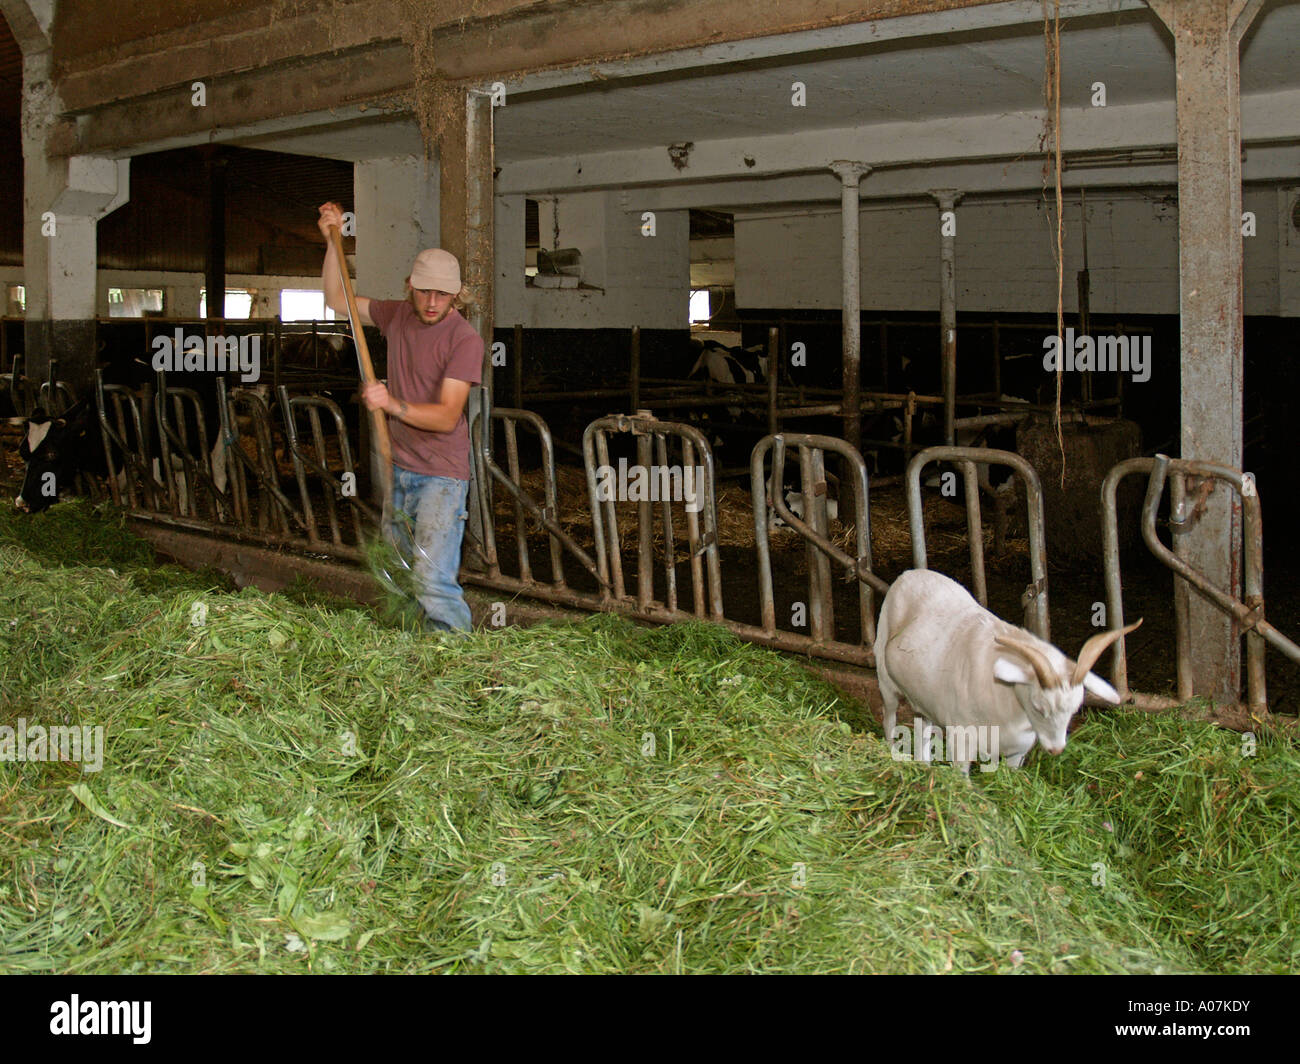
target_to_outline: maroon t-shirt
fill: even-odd
[[[475,384],[480,383],[484,344],[478,334],[454,307],[436,326],[422,323],[408,300],[370,300],[369,316],[384,334],[387,342],[388,389],[392,397],[420,404],[441,402],[442,382],[447,377]],[[454,429],[445,433],[421,430],[390,416],[389,425],[395,464],[420,474],[469,480],[469,438],[467,418],[463,412]]]

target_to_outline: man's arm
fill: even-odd
[[[441,390],[441,400],[437,403],[414,403],[392,397],[384,384],[377,382],[363,386],[362,397],[369,410],[382,409],[388,414],[415,428],[433,432],[449,432],[454,429],[464,411],[472,384],[458,379],[444,378]]]
[[[326,304],[337,313],[345,317],[348,313],[347,300],[340,273],[340,266],[334,244],[329,235],[329,228],[335,225],[341,232],[343,223],[341,207],[336,203],[330,202],[321,206],[318,227],[326,239],[326,252],[322,272],[322,281]],[[362,324],[375,325],[369,314],[370,298],[357,295],[355,300]]]

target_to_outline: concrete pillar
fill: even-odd
[[[930,191],[940,210],[941,261],[940,280],[940,316],[942,385],[944,400],[944,442],[950,446],[955,444],[956,346],[955,259],[955,226],[946,224],[943,215],[954,210],[961,194],[952,188]]]
[[[1171,32],[1175,43],[1178,153],[1181,351],[1181,457],[1241,468],[1243,456],[1243,275],[1239,58],[1240,41],[1264,0],[1150,0],[1150,5]],[[1173,542],[1180,556],[1225,591],[1240,597],[1242,536],[1240,511],[1228,489],[1217,487],[1205,502],[1203,512]],[[1223,702],[1237,702],[1240,688],[1240,626],[1193,594],[1186,597],[1193,692]]]
[[[53,88],[49,50],[25,53],[23,101],[24,203],[24,246],[27,374],[33,377],[45,376],[50,357],[59,359],[59,376],[73,385],[78,394],[87,394],[96,360],[95,339],[97,249],[96,226],[98,220],[128,200],[129,160],[87,156],[50,156],[50,142],[63,131],[66,120],[60,118],[61,105]]]
[[[200,304],[202,286],[195,284],[193,285],[179,285],[167,286],[164,291],[164,305],[166,316],[171,317],[183,316],[197,317]],[[270,317],[278,313],[278,303],[269,311]]]
[[[408,156],[358,161],[354,168],[354,209],[356,216],[356,240],[355,263],[357,290],[370,297],[384,299],[403,298],[403,283],[417,254],[424,249],[439,246],[438,187],[438,166],[434,160]]]
[[[835,161],[830,166],[842,182],[842,320],[843,342],[842,374],[843,388],[843,437],[850,445],[860,449],[861,435],[860,381],[861,339],[861,264],[859,246],[860,219],[859,210],[859,184],[862,177],[870,173],[871,168],[863,163],[851,161]]]
[[[208,186],[208,235],[205,259],[206,317],[211,320],[225,317],[226,265],[226,185],[228,165],[219,146],[212,145],[206,148],[205,168]]]
[[[440,221],[440,245],[460,258],[463,282],[471,300],[466,317],[484,339],[483,384],[488,388],[485,403],[477,390],[471,394],[467,415],[472,425],[475,417],[490,418],[492,377],[491,356],[494,322],[494,179],[493,109],[491,95],[481,90],[436,82],[418,85],[417,90],[428,95],[420,102],[422,113],[435,104],[439,118],[436,144],[426,144],[426,149],[436,149],[438,162]],[[482,541],[481,509],[478,492],[481,486],[490,505],[490,486],[472,483],[468,532]]]
[[[494,159],[492,102],[489,94],[470,89],[457,92],[454,98],[454,115],[447,121],[439,144],[441,223],[442,245],[461,259],[463,279],[472,300],[468,316],[490,349],[494,316],[493,287]],[[485,358],[485,370],[491,368]]]

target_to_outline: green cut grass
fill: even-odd
[[[0,725],[101,724],[106,739],[102,772],[83,772],[80,764],[0,762],[0,972],[1276,972],[1297,967],[1300,759],[1292,743],[1263,733],[1252,752],[1236,734],[1179,719],[1119,711],[1089,716],[1061,756],[982,776],[897,762],[877,733],[855,731],[844,721],[860,711],[790,660],[703,624],[644,629],[615,617],[454,637],[417,634],[305,590],[274,596],[232,589],[225,578],[164,567],[107,512],[64,503],[39,518],[0,514]]]

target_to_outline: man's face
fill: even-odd
[[[410,287],[408,282],[409,299],[417,315],[423,324],[430,325],[437,324],[445,318],[452,307],[455,294],[429,289],[417,289]]]

